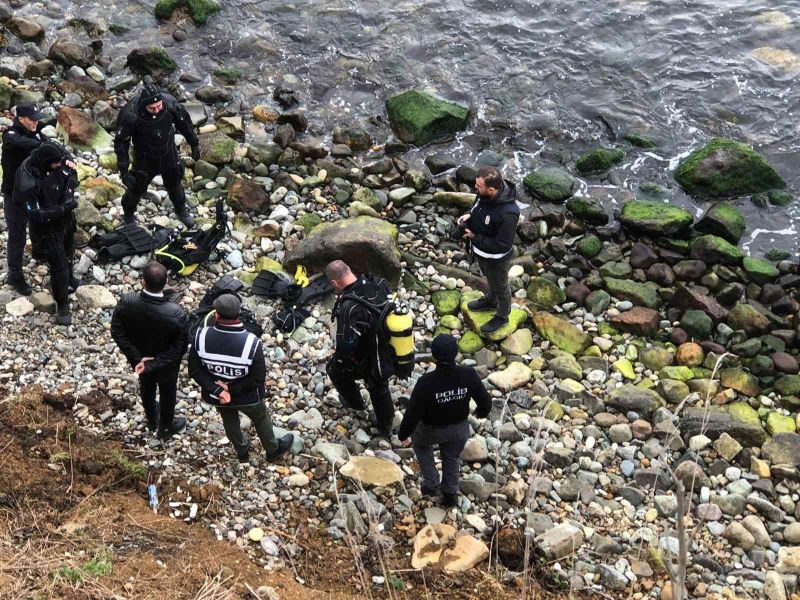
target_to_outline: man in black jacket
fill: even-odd
[[[436,496],[441,490],[446,506],[455,506],[459,487],[460,456],[470,435],[468,419],[470,399],[474,399],[477,405],[476,416],[484,419],[491,411],[491,399],[475,369],[457,366],[455,360],[458,351],[456,339],[446,334],[440,334],[432,341],[431,350],[436,366],[435,370],[425,374],[418,379],[411,396],[397,436],[402,442],[413,435],[413,446],[423,477],[422,491],[424,495]],[[442,465],[441,485],[434,459],[433,448],[436,444],[440,449]]]
[[[339,294],[334,310],[333,318],[336,324],[335,351],[326,369],[344,407],[360,411],[366,408],[356,381],[363,380],[370,397],[380,435],[387,437],[391,435],[394,415],[394,409],[387,380],[392,375],[381,362],[377,352],[375,330],[378,314],[364,303],[380,308],[388,299],[390,289],[386,280],[374,275],[356,276],[344,261],[338,260],[330,263],[325,270],[325,275]]]
[[[177,390],[177,383],[181,360],[187,348],[187,314],[181,307],[166,298],[163,291],[167,281],[167,268],[155,261],[150,261],[142,271],[142,292],[123,294],[112,315],[111,330],[112,337],[139,378],[139,389],[149,429],[156,432],[163,441],[186,428],[186,418],[174,416]],[[159,402],[155,400],[158,391]]]
[[[187,111],[173,96],[148,83],[143,88],[139,95],[128,102],[120,114],[114,144],[120,176],[126,188],[122,201],[125,223],[134,223],[136,208],[141,197],[154,177],[160,174],[173,204],[176,216],[187,228],[193,226],[194,221],[187,211],[185,195],[182,180],[184,170],[175,143],[175,130],[181,133],[192,148],[192,159],[199,160],[199,142]],[[132,140],[135,153],[133,168],[129,171],[130,161],[128,149]]]
[[[245,329],[240,319],[241,303],[235,294],[223,294],[214,301],[215,325],[198,329],[191,343],[189,358],[189,374],[200,386],[203,400],[216,408],[222,418],[226,435],[234,448],[240,463],[247,463],[249,459],[249,445],[241,429],[239,412],[249,416],[269,460],[274,461],[287,451],[293,444],[293,434],[287,434],[279,439],[275,437],[270,415],[265,404],[265,389],[266,367],[261,340]]]
[[[28,220],[24,205],[13,204],[13,190],[16,173],[24,160],[47,139],[41,132],[42,126],[40,121],[44,116],[34,104],[22,104],[16,108],[16,117],[11,127],[4,132],[2,142],[2,186],[1,191],[4,198],[4,210],[8,233],[7,255],[8,269],[7,282],[21,295],[30,295],[32,291],[30,285],[25,281],[22,269],[22,265]]]
[[[62,145],[48,140],[34,150],[16,172],[12,201],[16,206],[24,206],[30,222],[30,233],[32,244],[32,254],[35,259],[47,261],[50,268],[50,285],[56,305],[56,322],[61,325],[71,325],[71,316],[69,302],[70,287],[76,284],[72,274],[76,222],[73,212],[77,206],[74,195],[78,182],[74,163]]]
[[[489,310],[496,310],[496,314],[480,328],[483,333],[492,333],[507,324],[511,308],[511,293],[508,283],[508,272],[520,210],[516,203],[516,190],[504,181],[499,171],[494,167],[484,167],[479,170],[475,185],[478,197],[470,212],[458,218],[458,225],[466,227],[464,237],[470,241],[473,254],[476,256],[482,272],[487,279],[489,291],[485,296],[469,303],[469,308],[476,311]]]

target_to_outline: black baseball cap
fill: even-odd
[[[42,112],[41,112],[38,106],[34,104],[22,104],[17,107],[16,112],[18,117],[23,116],[37,121],[43,119],[46,115]]]

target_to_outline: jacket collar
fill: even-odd
[[[13,121],[12,127],[15,131],[19,133],[33,138],[36,134],[40,133],[43,128],[43,124],[40,122],[37,126],[37,130],[32,132],[28,129],[15,117]]]
[[[149,294],[143,290],[139,294],[140,299],[146,302],[157,304],[162,304],[167,301],[166,297],[162,296],[156,296],[152,294]]]
[[[216,318],[214,328],[220,331],[229,331],[235,332],[244,330],[244,327],[240,320],[232,320]]]

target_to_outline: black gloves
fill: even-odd
[[[192,146],[191,151],[191,157],[194,161],[198,161],[200,158],[200,150],[199,146],[195,145],[197,146]]]
[[[62,209],[65,215],[75,210],[78,206],[78,201],[72,198],[66,202],[62,205]]]
[[[137,179],[133,173],[129,172],[121,176],[121,180],[124,186],[129,189],[135,186]]]

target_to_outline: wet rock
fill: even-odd
[[[533,315],[533,322],[535,327],[539,334],[565,352],[576,355],[582,353],[591,343],[591,338],[586,334],[570,323],[544,311],[540,311]]]
[[[56,62],[69,67],[75,65],[83,68],[87,68],[93,63],[95,58],[94,53],[91,48],[64,37],[60,37],[51,45],[48,51],[48,58]]]
[[[576,169],[583,174],[595,173],[607,171],[614,166],[622,162],[625,154],[623,150],[603,147],[598,147],[582,155],[576,162]]]
[[[706,411],[702,409],[688,409],[683,412],[680,421],[680,430],[685,438],[689,438],[702,432],[713,440],[725,432],[745,447],[759,447],[763,444],[767,437],[756,412],[745,403],[735,403],[724,407],[712,407]]]
[[[757,379],[751,374],[737,368],[728,368],[720,370],[720,380],[723,387],[733,389],[747,396],[757,396],[760,392],[760,387]]]
[[[15,36],[25,41],[40,41],[44,36],[45,31],[43,26],[34,19],[20,16],[13,16],[5,22],[5,28]]]
[[[361,151],[369,149],[373,144],[372,139],[368,133],[362,127],[337,127],[333,133],[332,139],[334,144],[343,144],[347,146],[353,151]]]
[[[145,47],[132,50],[127,56],[126,64],[133,73],[141,77],[149,75],[157,79],[161,79],[167,76],[176,70],[178,65],[169,55],[166,51],[158,47]]]
[[[764,458],[774,465],[789,465],[796,466],[800,465],[800,436],[796,433],[777,433],[763,446],[762,451]]]
[[[609,320],[613,326],[621,331],[643,336],[654,336],[659,332],[661,317],[658,311],[637,306],[628,311],[612,316]]]
[[[465,129],[469,119],[469,109],[459,105],[441,100],[421,91],[410,90],[391,97],[386,102],[387,114],[393,129],[401,141],[421,146],[435,140],[451,137],[455,133]]]
[[[776,267],[766,260],[748,257],[744,257],[742,263],[743,268],[750,280],[758,284],[764,284],[774,280],[781,274]]]
[[[243,211],[254,211],[261,214],[266,214],[270,206],[270,196],[262,186],[241,177],[236,177],[228,190],[228,204],[236,210]]]
[[[693,223],[693,218],[688,211],[674,205],[658,202],[634,200],[627,203],[622,207],[619,218],[620,222],[627,228],[635,232],[655,236],[667,236],[676,234],[688,228]]]
[[[585,223],[592,225],[605,225],[609,222],[609,217],[600,201],[594,198],[578,197],[571,197],[567,202],[567,207],[573,214]]]
[[[58,129],[66,138],[68,144],[78,149],[85,150],[95,150],[109,147],[113,144],[110,134],[93,120],[83,111],[63,106],[58,112]]]
[[[609,293],[616,298],[633,302],[637,306],[643,306],[647,308],[654,309],[658,308],[661,304],[661,300],[655,288],[650,286],[625,279],[605,278],[604,282]]]
[[[705,294],[694,288],[688,287],[682,284],[677,284],[675,293],[670,300],[670,305],[682,311],[690,309],[700,310],[707,314],[715,321],[720,321],[726,319],[728,315],[728,310],[723,307],[713,298]],[[705,272],[706,268],[703,263],[701,271]]]
[[[770,324],[769,320],[750,305],[739,303],[730,312],[728,316],[728,325],[735,330],[743,330],[750,335],[759,335],[768,331]]]
[[[746,225],[744,216],[738,208],[727,202],[720,202],[711,206],[694,227],[697,231],[714,235],[721,237],[733,244],[738,244],[741,237],[744,232]]]
[[[536,198],[548,202],[560,203],[563,202],[571,197],[575,184],[574,178],[568,173],[561,169],[553,167],[541,168],[528,174],[523,180],[524,187]],[[576,209],[581,208],[576,205]]]
[[[734,246],[721,237],[710,235],[705,235],[693,239],[690,246],[690,251],[691,257],[703,261],[708,264],[738,265],[745,256],[738,247]]]
[[[236,144],[235,140],[222,133],[216,132],[215,133],[203,134],[199,135],[200,155],[202,160],[217,165],[228,164],[233,161]]]
[[[654,411],[665,404],[663,399],[655,391],[635,386],[636,385],[627,384],[616,388],[609,393],[606,400],[606,404],[623,412],[633,411],[643,415],[648,416]]]
[[[206,85],[207,86],[202,86],[196,90],[195,97],[200,101],[206,104],[228,103],[233,97],[231,92],[224,88],[216,86]]]
[[[527,289],[527,297],[533,304],[542,309],[547,310],[551,309],[558,304],[563,304],[566,300],[566,294],[557,284],[546,278],[542,277],[533,277]]]

